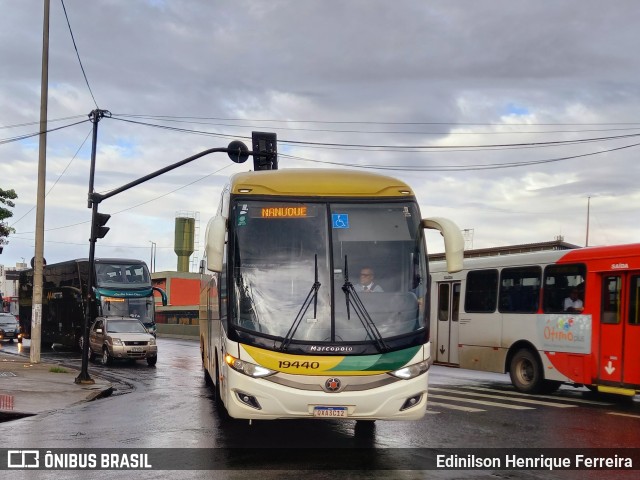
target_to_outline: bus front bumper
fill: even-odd
[[[367,376],[371,384],[379,384],[373,388],[329,393],[318,389],[312,390],[294,388],[275,383],[266,378],[252,378],[227,367],[225,372],[228,391],[224,402],[230,417],[242,419],[271,419],[322,418],[352,420],[418,420],[426,414],[428,372],[409,380],[398,380],[379,387],[380,378],[388,379],[388,374]]]

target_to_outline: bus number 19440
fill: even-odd
[[[297,361],[289,362],[291,361],[279,361],[279,367],[283,369],[291,369],[289,368],[298,369],[317,369],[320,367],[319,362],[313,362],[305,361],[301,362]]]

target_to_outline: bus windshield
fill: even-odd
[[[232,303],[232,325],[242,331],[257,337],[278,337],[284,343],[375,343],[384,346],[387,339],[396,339],[426,329],[423,302],[426,291],[426,269],[424,244],[417,207],[411,202],[342,203],[314,202],[298,203],[278,201],[240,201],[232,206],[230,224],[232,235],[230,258],[233,266],[229,299]],[[393,348],[405,348],[408,344],[395,341]],[[362,279],[366,280],[371,291],[365,291]]]
[[[145,264],[124,264],[96,262],[95,268],[96,270],[96,280],[98,286],[119,287],[117,286],[130,288],[138,286],[151,286],[151,280]]]

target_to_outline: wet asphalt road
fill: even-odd
[[[366,448],[387,449],[500,448],[556,448],[636,447],[640,445],[640,404],[637,399],[627,400],[609,397],[597,397],[583,389],[564,387],[552,396],[522,396],[514,393],[507,376],[433,366],[430,377],[429,414],[419,422],[376,422],[373,430],[358,430],[353,421],[322,420],[271,421],[253,422],[226,420],[218,414],[211,391],[204,381],[197,342],[193,340],[159,338],[159,361],[155,368],[148,367],[145,362],[115,364],[109,367],[90,362],[88,374],[102,376],[114,383],[116,389],[110,397],[74,406],[65,410],[5,423],[3,436],[11,448],[194,448],[236,449],[270,447],[297,456],[299,448],[319,450]],[[404,471],[346,471],[340,476],[347,478],[500,478],[500,472]],[[135,478],[252,478],[256,475],[237,470],[210,470],[197,475],[192,471],[179,470],[171,472],[135,472]],[[74,368],[80,368],[80,356],[76,352],[55,350],[41,353],[43,362],[54,359]],[[591,478],[582,472],[521,472],[504,478]],[[301,478],[298,463],[293,471],[284,462],[282,470],[268,470],[260,473],[261,478]],[[337,471],[345,468],[345,459],[339,456],[334,471],[313,472],[312,478],[334,478]],[[28,347],[4,343],[2,349],[29,356]],[[69,478],[69,472],[38,472],[38,478]],[[113,477],[114,472],[92,472],[92,478]],[[243,460],[249,468],[253,467],[249,458]],[[623,475],[616,478],[635,478]]]

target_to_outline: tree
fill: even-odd
[[[14,200],[18,197],[16,193],[13,189],[9,190],[4,190],[0,188],[0,212],[0,253],[2,250],[2,245],[8,244],[7,238],[10,234],[15,232],[16,230],[9,226],[4,220],[13,216],[13,213],[9,209],[4,207],[3,204],[11,208],[15,207],[15,203],[11,200]]]

